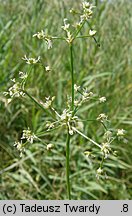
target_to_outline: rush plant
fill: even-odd
[[[53,45],[53,40],[60,40],[67,44],[69,51],[70,65],[71,87],[71,94],[67,96],[67,100],[65,103],[65,109],[60,112],[54,108],[54,100],[57,100],[54,95],[50,96],[45,95],[45,101],[41,101],[30,94],[27,87],[28,81],[28,77],[31,76],[31,69],[33,65],[43,64],[41,56],[36,58],[32,57],[27,57],[26,55],[22,58],[25,63],[29,65],[29,72],[24,72],[20,71],[18,79],[12,79],[12,84],[8,91],[3,93],[8,97],[7,99],[9,104],[14,98],[23,97],[28,98],[40,108],[45,113],[50,116],[50,120],[45,122],[45,127],[42,133],[36,134],[29,129],[31,128],[24,129],[20,140],[15,142],[14,146],[16,147],[20,154],[20,158],[24,156],[25,149],[28,143],[32,144],[36,140],[42,143],[46,146],[47,151],[50,151],[55,146],[51,143],[46,143],[41,137],[46,133],[51,133],[59,128],[63,128],[67,133],[66,142],[66,174],[67,194],[67,198],[71,200],[71,191],[72,189],[70,179],[70,146],[72,145],[71,138],[76,134],[77,134],[83,137],[95,146],[97,147],[99,155],[101,155],[100,165],[97,169],[96,174],[96,178],[106,178],[106,173],[103,166],[105,161],[110,154],[116,154],[116,152],[112,150],[111,143],[116,139],[124,139],[125,132],[123,129],[119,129],[115,132],[110,126],[107,114],[103,113],[97,115],[96,119],[82,119],[79,115],[80,107],[84,106],[92,101],[96,101],[95,105],[97,106],[101,103],[107,102],[105,96],[100,96],[94,93],[83,87],[82,83],[75,83],[74,75],[76,73],[74,65],[76,61],[74,54],[75,41],[78,42],[78,39],[88,39],[95,42],[95,45],[99,47],[100,46],[96,38],[97,31],[91,27],[90,21],[92,18],[95,7],[87,1],[82,2],[80,10],[71,9],[70,12],[74,16],[80,21],[71,24],[67,18],[64,18],[64,23],[61,31],[65,33],[60,36],[54,36],[48,35],[43,29],[33,35],[34,39],[38,39],[47,44],[47,49],[51,49]],[[94,125],[98,121],[104,128],[104,134],[102,138],[102,142],[98,143],[83,132],[83,122],[92,121]],[[48,65],[44,65],[46,71],[52,73],[52,68]],[[86,157],[91,157],[89,156],[93,153],[89,151],[85,151],[84,153]],[[83,34],[83,29],[84,25],[88,27],[87,34]]]

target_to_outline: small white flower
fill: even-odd
[[[23,146],[22,141],[20,142],[15,142],[14,146],[15,146],[20,153],[20,157],[22,157],[24,152],[25,152],[25,148]]]
[[[64,31],[68,31],[68,30],[70,26],[70,24],[66,22],[69,20],[66,18],[64,20],[64,26],[62,26],[62,28]]]
[[[100,103],[102,103],[106,101],[106,97],[100,97],[99,100]]]
[[[39,32],[33,35],[33,37],[37,37],[39,39],[44,39],[46,42],[48,46],[48,49],[52,48],[52,39],[51,41],[52,37],[45,34],[43,30],[40,31],[42,32]]]
[[[75,106],[79,106],[80,104],[80,100],[74,100],[74,104]]]
[[[44,98],[46,99],[46,102],[44,103],[41,101],[40,100],[40,104],[42,104],[45,109],[47,109],[51,107],[53,100],[54,102],[55,97],[54,95],[51,99],[50,95],[49,97]]]
[[[87,156],[85,157],[89,157],[91,153],[90,151],[86,151],[83,153]]]
[[[70,136],[71,134],[72,136],[74,132],[71,128],[69,131]]]
[[[19,75],[21,79],[26,79],[28,77],[27,73],[25,73],[21,71],[19,71]]]
[[[90,3],[85,1],[82,3],[83,8],[86,9],[84,8],[89,8],[90,7]]]
[[[72,7],[69,12],[71,13],[75,13],[75,11]]]
[[[110,131],[106,131],[104,135],[104,139],[105,139],[109,142],[113,139],[112,134],[112,132]]]
[[[66,33],[67,36],[66,41],[69,43],[71,43],[72,39],[72,36],[69,30],[70,24],[69,25],[68,20],[66,17],[64,20],[64,26],[63,24],[62,28]]]
[[[40,31],[42,32],[39,32],[33,35],[33,37],[37,37],[39,39],[44,39],[46,35],[45,34],[43,30]]]
[[[102,174],[103,170],[99,167],[97,170],[97,174]]]
[[[89,97],[93,96],[93,92],[87,92],[87,90],[83,92],[84,97]]]
[[[83,91],[82,102],[86,102],[88,100],[93,96],[93,92],[88,92],[87,89],[87,88]]]
[[[125,134],[125,130],[123,129],[118,129],[117,132],[117,136],[124,136]]]
[[[76,22],[74,26],[76,28],[80,28],[82,23],[82,21],[78,21],[80,22]]]
[[[50,144],[47,145],[47,149],[48,151],[52,149],[54,146],[54,145],[50,143]]]
[[[89,33],[90,36],[95,36],[95,35],[97,31],[93,30],[90,30]]]
[[[52,48],[52,43],[51,39],[47,38],[48,39],[45,39],[49,50],[50,49]]]
[[[13,79],[10,80],[15,83],[16,81],[14,77]]]
[[[46,121],[46,128],[48,128],[48,130],[49,130],[55,127],[54,123],[48,121],[47,123]]]
[[[66,124],[68,128],[70,136],[71,134],[72,136],[74,132],[73,125],[74,127],[77,126],[78,121],[78,117],[77,116],[73,116],[73,115],[72,111],[66,110],[67,109],[63,110],[63,112],[61,116],[60,114],[61,124],[63,123],[63,125]]]
[[[77,86],[75,83],[74,86],[74,90],[77,92],[80,88],[80,86]]]
[[[99,116],[97,117],[97,121],[98,120],[102,122],[105,120],[107,120],[107,116],[103,113],[99,114]]]
[[[67,116],[67,111],[68,110],[64,109],[62,115],[60,117],[62,121],[65,120],[66,120]]]
[[[110,138],[112,136],[112,132],[110,131],[106,131],[104,135],[106,138]]]
[[[67,30],[67,36],[66,41],[70,44],[72,41],[73,40],[72,35],[69,30],[68,32]]]
[[[51,71],[51,70],[50,66],[46,66],[45,69],[47,72]]]
[[[27,58],[26,54],[22,59],[25,61],[26,61],[27,64],[35,64],[39,62],[40,60],[40,55],[37,59],[33,58]]]
[[[94,6],[88,2],[84,1],[82,4],[83,10],[83,16],[82,14],[81,19],[86,20],[90,19],[92,16],[93,12],[92,9],[96,6]]]
[[[103,171],[104,170],[99,167],[96,172],[96,178],[99,179],[103,172]]]
[[[106,143],[102,143],[101,151],[104,153],[104,157],[107,158],[111,150],[110,145],[107,141]]]

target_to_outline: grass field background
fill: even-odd
[[[55,103],[55,107],[61,112],[65,107],[67,92],[70,93],[71,84],[70,77],[69,51],[65,43],[58,41],[54,42],[52,50],[48,50],[43,42],[33,38],[32,35],[44,28],[49,34],[59,36],[62,32],[61,27],[65,17],[74,21],[74,17],[68,12],[71,7],[78,7],[81,1],[37,0],[5,0],[0,2],[0,111],[0,199],[66,199],[65,160],[65,147],[66,135],[62,129],[59,130],[49,135],[42,137],[43,140],[54,144],[55,148],[50,152],[46,151],[43,144],[35,142],[26,149],[26,156],[21,160],[14,146],[14,141],[19,139],[23,129],[29,127],[36,133],[42,131],[46,120],[48,120],[48,115],[37,108],[32,102],[27,99],[17,99],[7,106],[3,93],[11,84],[11,79],[18,76],[19,71],[25,71],[29,70],[29,66],[22,61],[22,57],[26,54],[27,56],[34,57],[41,56],[43,63],[51,65],[53,71],[46,73],[40,65],[34,68],[28,81],[28,91],[34,96],[39,99],[43,99],[49,95],[56,96]],[[106,180],[97,180],[95,177],[99,162],[98,154],[88,141],[76,135],[72,138],[71,145],[71,159],[70,163],[71,171],[72,193],[72,199],[132,199],[132,103],[132,16],[131,11],[132,5],[132,1],[128,0],[114,0],[110,1],[96,1],[97,5],[96,11],[91,23],[97,31],[97,38],[101,45],[99,49],[93,39],[79,40],[74,49],[75,80],[78,85],[82,85],[94,92],[107,98],[107,103],[96,107],[95,103],[89,103],[80,110],[79,115],[85,119],[89,118],[94,119],[102,112],[106,112],[111,120],[113,129],[122,128],[127,131],[126,137],[128,141],[127,143],[119,142],[113,144],[113,149],[118,151],[118,157],[112,156],[106,160],[105,167],[108,177]],[[99,125],[91,122],[89,123],[84,123],[84,130],[93,140],[100,141],[104,129]],[[97,156],[91,160],[87,159],[82,152],[91,147]],[[85,26],[83,31],[87,32],[87,26]]]

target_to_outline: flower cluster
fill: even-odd
[[[96,6],[94,6],[88,2],[84,1],[82,4],[83,11],[83,15],[81,15],[81,20],[87,20],[91,18],[92,18],[93,12],[93,10],[92,9]]]
[[[99,167],[96,172],[96,178],[98,179],[102,176],[103,172],[103,169],[100,167]]]
[[[46,33],[42,30],[39,32],[34,34],[33,37],[37,37],[38,39],[42,39],[46,41],[48,48],[48,49],[52,48],[52,37],[45,34]]]
[[[103,152],[104,156],[104,158],[107,158],[111,150],[110,145],[110,143],[106,142],[107,143],[102,143],[101,151]]]
[[[74,104],[77,106],[81,106],[82,104],[90,99],[94,99],[95,100],[100,102],[98,103],[102,103],[106,102],[106,97],[103,96],[103,97],[96,98],[96,96],[94,96],[93,92],[87,90],[87,88],[83,89],[81,89],[81,87],[76,85],[75,83],[74,88],[75,92],[77,92],[81,94],[81,98],[78,99],[80,100],[75,100]],[[102,120],[106,118],[104,115],[105,114],[100,114],[97,120]]]
[[[113,140],[112,133],[111,131],[107,130],[104,135],[104,139],[108,142],[111,142]]]
[[[44,104],[41,100],[40,103],[41,104],[42,104],[45,109],[49,109],[51,107],[53,100],[54,102],[55,96],[52,97],[48,96],[50,97],[45,97],[46,101]]]
[[[105,113],[101,113],[94,121],[98,121],[104,125],[105,129],[105,133],[103,139],[104,139],[101,144],[96,142],[89,137],[83,134],[83,124],[81,120],[76,114],[80,106],[91,99],[97,101],[94,103],[102,103],[106,102],[106,97],[99,97],[95,95],[90,91],[86,88],[82,88],[76,85],[72,78],[72,97],[69,97],[67,104],[68,108],[64,109],[60,115],[53,106],[53,102],[56,96],[50,97],[45,97],[45,102],[35,100],[32,96],[29,95],[27,91],[24,91],[24,85],[25,81],[28,76],[28,74],[20,71],[19,74],[21,81],[21,83],[17,82],[13,78],[13,86],[11,86],[5,94],[10,96],[11,98],[16,97],[24,96],[25,94],[40,107],[44,110],[47,109],[51,109],[46,111],[55,119],[54,122],[49,122],[51,121],[46,122],[46,132],[50,132],[58,127],[62,127],[63,125],[67,129],[68,135],[72,136],[75,133],[77,133],[96,146],[100,149],[102,157],[102,162],[101,160],[100,166],[97,170],[96,178],[98,178],[104,174],[103,167],[103,162],[109,155],[112,151],[111,144],[115,138],[122,139],[125,134],[125,130],[121,129],[118,129],[116,134],[114,137],[112,132],[105,127],[105,123],[108,117]],[[79,16],[79,21],[76,25],[75,33],[70,30],[71,25],[65,17],[64,22],[62,29],[66,32],[66,37],[59,37],[57,39],[62,39],[66,41],[70,46],[72,48],[74,39],[86,36],[84,35],[78,36],[84,24],[92,17],[93,13],[93,9],[95,6],[84,0],[82,4],[82,9],[81,13],[77,13]],[[29,128],[23,130],[22,136],[19,142],[15,142],[14,146],[15,146],[20,153],[20,157],[22,157],[25,150],[25,146],[28,141],[31,145],[34,141],[34,139],[39,139]],[[35,37],[46,42],[48,49],[52,48],[52,40],[58,37],[53,37],[48,35],[42,30],[34,34],[33,37]],[[27,64],[32,65],[36,64],[40,62],[40,56],[37,58],[28,58],[26,55],[22,58]],[[97,31],[90,29],[86,37],[94,37]],[[52,149],[54,145],[50,143],[45,147],[48,151]],[[72,49],[71,48],[71,65],[73,65],[72,71],[73,73],[74,69]],[[49,65],[45,66],[45,71],[49,72],[51,69]],[[84,151],[85,154],[88,158],[91,152],[89,151]],[[77,12],[73,8],[70,12],[75,13]],[[78,95],[73,93],[74,90]]]
[[[23,155],[25,151],[25,149],[23,145],[22,141],[20,142],[15,142],[14,146],[15,146],[20,153],[20,157],[23,157]]]
[[[64,26],[62,26],[62,29],[67,32],[69,30],[70,24],[68,23],[68,19],[66,17],[64,20]]]
[[[83,21],[91,19],[93,14],[93,8],[95,8],[95,6],[90,3],[86,1],[83,1],[82,4],[82,9],[81,16],[80,16],[81,20],[78,24],[80,25]],[[72,8],[70,11],[70,13],[75,14],[79,14],[80,15],[80,12],[79,12]]]
[[[118,129],[117,132],[117,136],[119,137],[123,137],[125,134],[125,130],[123,129]]]
[[[82,90],[80,86],[77,86],[75,83],[74,88],[75,92],[81,93],[79,94],[82,96],[77,99],[76,98],[74,102],[75,106],[79,106],[78,107],[82,105],[83,103],[88,101],[89,100],[94,96],[93,92],[87,90],[87,88],[86,88]]]
[[[66,17],[64,20],[64,26],[63,24],[62,28],[66,33],[66,37],[67,35],[66,41],[70,44],[72,41],[73,40],[72,35],[69,29],[70,25],[68,22],[68,20]]]
[[[20,83],[15,81],[15,79],[12,79],[13,84],[14,85],[10,87],[7,92],[4,92],[5,97],[7,95],[9,95],[11,99],[15,97],[23,97],[25,94],[22,89],[21,86],[21,84]]]
[[[15,146],[20,153],[20,157],[22,157],[23,156],[25,151],[25,147],[24,147],[26,144],[28,142],[32,144],[35,138],[36,140],[37,138],[37,136],[28,128],[29,129],[24,129],[22,134],[21,141],[15,142],[14,146]],[[23,141],[24,139],[24,143]]]
[[[72,134],[74,133],[73,126],[75,127],[77,125],[78,117],[74,115],[74,117],[72,111],[71,111],[65,109],[60,117],[61,121],[62,122],[67,125],[68,129],[70,135],[74,135]]]
[[[117,138],[122,139],[125,141],[128,141],[125,139],[126,140],[123,139],[125,134],[127,132],[123,129],[117,129],[117,131],[113,132],[109,130],[106,131],[104,135],[104,141],[101,146],[101,150],[103,157],[102,161],[104,161],[110,154],[110,153],[114,155],[115,156],[117,156],[117,152],[112,150],[111,147],[111,143]],[[100,166],[97,170],[96,178],[97,177],[99,179],[101,177],[103,173],[103,168],[102,170],[103,163],[101,162]]]
[[[93,8],[95,8],[95,6],[90,3],[86,1],[83,1],[82,4],[82,10],[83,11],[79,12],[74,9],[72,9],[71,8],[70,13],[74,14],[78,14],[80,17],[80,21],[75,24],[74,26],[78,29],[82,27],[85,22],[92,18],[93,12]],[[97,31],[92,29],[89,30],[89,35],[90,37],[94,37],[96,35]]]
[[[103,123],[103,122],[107,120],[108,116],[105,115],[107,114],[102,113],[98,115],[100,116],[97,117],[97,120]]]
[[[46,121],[46,127],[48,132],[51,129],[55,128],[55,126],[66,126],[70,135],[73,135],[75,131],[74,129],[75,127],[80,129],[81,131],[83,127],[83,123],[79,121],[79,120],[78,116],[74,115],[73,114],[72,110],[71,112],[70,109],[64,109],[61,115],[52,107],[51,106],[51,110],[54,111],[55,115],[56,113],[57,120],[53,122],[48,121],[47,123]]]
[[[27,130],[23,130],[23,133],[21,139],[25,139],[32,144],[34,139],[35,139],[38,137],[33,133],[32,132],[29,128]]]
[[[92,96],[93,98],[93,92],[88,92],[86,88],[83,92],[82,99],[82,103],[89,100]]]

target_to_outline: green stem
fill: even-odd
[[[82,24],[77,31],[75,33],[73,40],[75,39],[83,27],[85,23],[85,22],[84,20]]]
[[[53,117],[53,115],[40,104],[35,98],[30,95],[27,91],[23,90],[23,91],[32,101],[44,111],[49,114],[49,115]]]
[[[74,72],[73,59],[73,45],[71,42],[70,47],[70,54],[71,68],[71,74],[72,86],[72,90],[71,88],[72,94],[72,103],[71,108],[73,112],[74,110]]]
[[[95,0],[95,4],[97,7],[98,4],[98,0]]]
[[[86,139],[93,143],[95,145],[99,147],[100,149],[101,147],[101,146],[93,140],[92,139],[88,137],[84,134],[78,130],[74,127],[72,127],[74,131],[75,131]]]
[[[103,153],[103,155],[102,160],[100,164],[100,168],[102,169],[105,157]]]
[[[97,46],[100,47],[100,44],[97,40],[95,36],[92,36]],[[91,30],[92,30],[92,27],[88,21],[87,22],[87,23]]]
[[[66,40],[66,38],[64,37],[59,37],[55,36],[51,38],[54,39]]]
[[[66,147],[66,177],[67,187],[67,191],[68,199],[71,200],[71,189],[69,176],[70,174],[69,160],[70,150],[70,135],[68,130],[67,134]]]

